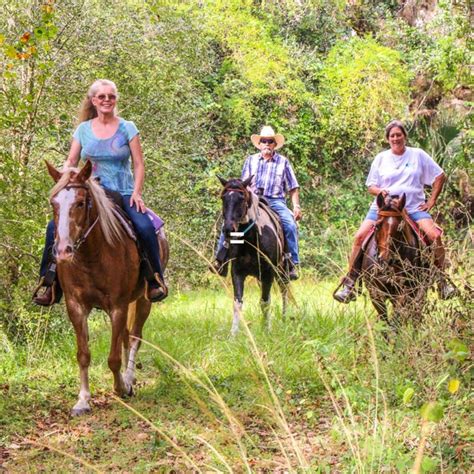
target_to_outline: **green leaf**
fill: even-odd
[[[411,401],[415,393],[414,389],[410,387],[406,389],[403,395],[403,403],[406,405],[408,405]]]
[[[450,379],[448,383],[448,390],[451,394],[455,394],[459,389],[460,385],[460,381],[457,379]]]
[[[444,415],[444,411],[442,406],[437,402],[426,402],[422,407],[420,411],[421,416],[424,421],[438,422],[442,419]]]
[[[439,462],[438,460],[434,458],[424,457],[421,464],[422,470],[422,472],[427,472],[427,473],[431,472],[435,472],[437,470]]]
[[[462,362],[467,358],[469,354],[469,350],[466,344],[458,339],[453,339],[447,343],[447,347],[450,351],[447,355],[448,358],[452,358],[460,362]]]
[[[12,59],[16,58],[17,52],[16,48],[10,45],[5,48],[5,52],[6,56]]]

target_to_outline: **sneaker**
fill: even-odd
[[[342,283],[333,294],[333,298],[338,302],[346,304],[352,301],[356,300],[356,295],[357,291],[356,290],[354,281],[347,278],[345,278]]]
[[[217,273],[218,275],[223,277],[227,276],[228,270],[228,261],[224,262],[222,262],[216,259],[210,266],[209,264],[209,270],[213,272],[213,273]]]
[[[459,295],[459,290],[452,284],[448,281],[443,278],[438,284],[438,293],[441,300],[447,300]]]

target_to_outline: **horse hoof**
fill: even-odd
[[[76,417],[88,414],[92,411],[91,410],[90,408],[73,408],[71,411],[71,415],[72,417]]]
[[[126,399],[131,397],[134,395],[133,384],[131,383],[125,383],[124,385],[124,389],[120,396],[122,399]]]

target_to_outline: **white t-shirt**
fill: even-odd
[[[374,185],[386,190],[392,195],[399,195],[406,194],[406,202],[405,209],[410,213],[417,211],[419,206],[425,201],[424,185],[432,185],[436,177],[443,173],[442,168],[425,152],[418,148],[406,147],[405,153],[401,156],[393,154],[391,150],[386,150],[378,154],[373,161],[366,182],[367,187]],[[371,209],[377,210],[376,200],[371,204]]]

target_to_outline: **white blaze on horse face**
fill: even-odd
[[[76,189],[62,189],[53,200],[58,206],[57,244],[57,250],[59,257],[68,245],[72,246],[73,244],[70,234],[70,213],[71,207],[75,200]]]

